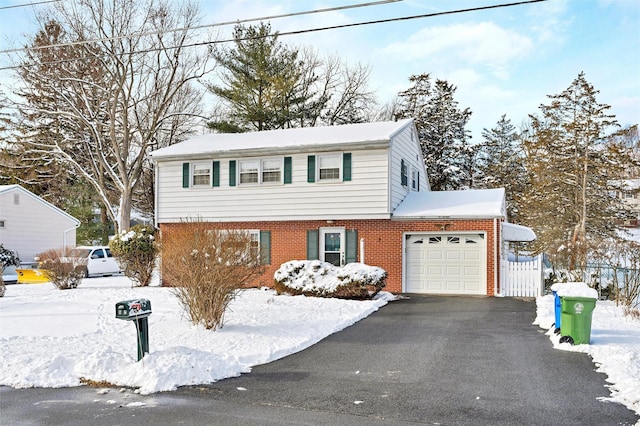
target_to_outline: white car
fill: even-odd
[[[120,265],[116,259],[112,254],[108,246],[78,246],[72,250],[69,257],[77,258],[84,269],[84,277],[97,276],[107,276],[121,273]]]

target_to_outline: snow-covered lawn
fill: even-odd
[[[59,387],[81,385],[81,378],[137,388],[142,394],[170,390],[182,385],[207,383],[251,371],[252,366],[263,364],[301,350],[371,314],[394,297],[385,291],[374,301],[351,301],[276,295],[272,290],[247,290],[231,304],[223,329],[213,332],[188,322],[171,289],[162,287],[134,288],[125,276],[87,279],[75,290],[57,290],[50,284],[28,285],[8,285],[5,297],[0,299],[0,384],[15,387]],[[598,370],[607,374],[613,399],[640,414],[640,321],[624,316],[621,308],[610,302],[598,302],[593,316],[591,344],[574,346],[559,343],[559,337],[552,332],[554,317],[553,296],[537,298],[537,317],[535,323],[547,330],[555,347],[561,350],[585,352],[591,355]],[[150,353],[137,363],[135,325],[115,318],[115,303],[136,298],[150,299],[153,312],[149,318]]]
[[[390,293],[381,292],[374,301],[353,301],[304,297],[278,296],[271,290],[248,289],[231,303],[223,328],[215,332],[190,324],[170,288],[157,287],[131,288],[131,281],[124,276],[85,279],[76,290],[58,290],[51,284],[15,284],[6,286],[6,294],[0,301],[0,384],[15,387],[60,387],[81,385],[81,378],[137,388],[142,393],[172,390],[181,385],[208,383],[252,371],[250,367],[272,361],[303,349],[367,316],[394,298]],[[149,319],[149,354],[137,363],[136,330],[133,322],[115,319],[115,303],[136,298],[149,298],[153,311]]]
[[[598,372],[606,373],[612,397],[605,399],[619,402],[640,415],[640,321],[624,315],[622,307],[617,306],[611,301],[598,301],[592,317],[592,322],[590,344],[573,346],[568,343],[559,343],[560,336],[555,334],[554,298],[551,294],[537,298],[537,316],[534,323],[546,330],[555,348],[561,350],[588,353],[592,358]]]

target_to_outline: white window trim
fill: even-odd
[[[202,161],[198,162],[192,162],[190,165],[190,187],[208,187],[212,186],[213,170],[213,166],[212,162],[205,162]],[[195,169],[199,166],[206,167],[209,171],[208,178],[209,176],[208,183],[201,183],[195,184]]]
[[[332,152],[328,153],[316,154],[316,171],[315,169],[317,183],[334,183],[343,181],[343,168],[344,170],[343,158],[344,152]],[[338,167],[339,171],[337,178],[326,179],[321,179],[320,174],[320,165],[322,157],[326,158],[333,157],[337,157],[339,165]]]
[[[238,159],[237,165],[236,176],[237,185],[240,186],[272,185],[282,185],[284,182],[284,156],[279,156],[277,157],[271,157],[249,158]],[[242,162],[255,162],[256,160],[258,163],[258,182],[241,183],[241,174]],[[277,160],[279,163],[280,180],[276,181],[263,181],[263,168],[264,162],[269,160]]]

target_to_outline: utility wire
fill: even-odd
[[[189,30],[195,30],[258,21],[266,21],[274,19],[320,13],[336,11],[399,2],[404,0],[381,0],[377,1],[327,8],[298,12],[254,18],[216,23],[190,27],[186,27],[163,30],[157,30],[140,33],[136,33],[134,37],[139,37],[151,35],[164,34]],[[52,48],[79,45],[107,41],[112,41],[130,38],[133,35],[122,35],[124,36],[109,37],[48,45],[42,46],[35,46],[4,50],[0,50],[0,54],[13,53],[23,51],[33,51]],[[54,1],[61,1],[59,0],[49,0],[49,2]]]
[[[368,25],[427,18],[446,15],[479,11],[537,3],[544,2],[549,0],[528,0],[517,2],[461,9],[417,15],[368,21],[315,28],[298,30],[285,32],[278,32],[276,36],[283,36],[296,35],[308,33],[354,27]],[[263,36],[249,37],[244,38],[219,40],[186,44],[178,46],[153,48],[131,52],[125,54],[139,54],[172,49],[181,49],[191,47],[195,47],[258,39],[271,37],[274,35],[267,35]],[[103,57],[110,56],[107,54],[88,57],[82,57],[63,60],[41,62],[37,64],[30,64],[19,66],[0,67],[0,71],[14,69],[22,68],[26,66],[43,65],[50,65],[71,62],[81,60],[95,59],[97,57]]]
[[[49,3],[53,3],[61,1],[62,0],[45,0],[41,1],[35,2],[30,3],[5,6],[0,7],[0,11],[1,10],[16,8],[25,7],[43,4]]]

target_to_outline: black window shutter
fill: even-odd
[[[343,181],[351,181],[351,160],[352,154],[350,153],[343,153]]]
[[[345,251],[346,263],[353,263],[357,262],[358,235],[356,228],[351,230],[346,230],[346,242]]]
[[[234,160],[230,160],[229,163],[229,186],[236,186],[236,161]]]
[[[284,184],[291,184],[292,182],[292,157],[284,157]]]
[[[266,230],[264,231],[260,230],[260,263],[263,265],[267,265],[271,264],[271,231]]]
[[[220,185],[220,161],[213,161],[212,168],[212,186],[215,187],[219,187]]]
[[[311,183],[315,182],[316,166],[315,167],[316,162],[316,158],[315,155],[309,155],[308,158],[308,182]]]
[[[186,162],[182,164],[182,171],[183,175],[182,186],[184,188],[189,188],[190,167],[190,163]]]
[[[319,259],[319,230],[307,230],[307,260],[315,260]]]

